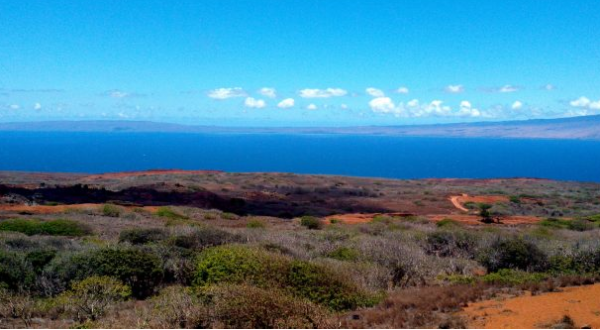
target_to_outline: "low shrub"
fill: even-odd
[[[91,230],[85,225],[75,221],[60,219],[56,220],[44,221],[29,219],[11,219],[0,222],[0,231],[10,231],[19,232],[30,236],[35,235],[69,236],[84,236],[90,234]]]
[[[157,210],[156,214],[157,216],[162,217],[168,219],[167,225],[171,225],[179,223],[189,219],[190,218],[186,216],[175,211],[168,207],[161,207]]]
[[[221,218],[227,220],[235,220],[239,219],[239,216],[233,213],[225,212],[224,211],[221,215]]]
[[[456,221],[450,218],[445,218],[437,222],[436,225],[438,228],[453,227],[460,227],[461,225]]]
[[[57,252],[53,250],[35,250],[28,253],[25,258],[27,262],[29,262],[33,268],[33,269],[36,274],[40,274],[46,265],[51,262],[54,257],[56,256]]]
[[[352,248],[341,246],[328,253],[327,254],[326,256],[330,258],[339,260],[344,261],[354,261],[358,259],[359,255],[358,251]]]
[[[427,234],[425,241],[424,242],[426,252],[441,257],[458,257],[473,258],[478,249],[480,238],[471,232],[460,230],[438,230]]]
[[[75,282],[71,285],[71,290],[65,293],[65,297],[68,302],[70,308],[76,319],[81,322],[86,321],[94,321],[105,314],[109,308],[118,302],[127,299],[131,294],[130,288],[119,281],[110,277],[104,276],[92,276],[81,281]]]
[[[128,242],[135,245],[139,245],[158,242],[163,240],[167,238],[167,233],[163,229],[155,228],[143,229],[145,228],[136,228],[134,229],[130,229],[124,230],[120,233],[119,238],[119,242]]]
[[[254,219],[255,220],[251,220],[247,223],[246,227],[252,229],[261,229],[266,227],[266,226],[265,222],[260,220]]]
[[[122,210],[119,206],[111,204],[104,204],[100,209],[100,211],[103,216],[112,217],[118,217],[122,214]]]
[[[25,255],[22,253],[3,251],[0,250],[0,289],[3,287],[10,290],[17,291],[26,291],[33,285],[36,275],[31,263],[27,261]]]
[[[322,304],[334,310],[343,310],[371,304],[370,297],[352,283],[343,279],[341,275],[332,272],[323,266],[304,261],[294,260],[288,257],[258,249],[239,246],[224,246],[205,250],[199,257],[196,275],[194,283],[198,286],[205,286],[220,283],[248,283],[263,288],[278,287],[285,291],[298,296],[306,298],[316,303]]]
[[[525,240],[521,238],[498,238],[487,248],[482,250],[477,257],[478,261],[491,272],[496,272],[502,269],[515,269],[527,271],[544,271],[549,267],[547,255],[534,244],[530,241]]]
[[[213,286],[203,290],[203,295],[211,298],[208,307],[210,316],[213,321],[209,326],[219,328],[256,328],[260,329],[281,328],[330,328],[334,326],[329,320],[329,314],[327,310],[316,305],[305,299],[297,298],[277,289],[264,289],[244,284],[234,285],[225,285]]]
[[[531,283],[538,283],[548,279],[549,275],[542,273],[531,273],[509,269],[502,269],[496,272],[487,274],[480,278],[486,283],[505,285],[519,285]]]
[[[313,230],[317,230],[322,228],[323,226],[321,220],[315,217],[311,216],[303,216],[300,220],[300,224],[308,229]]]
[[[170,244],[181,248],[199,250],[209,247],[217,246],[230,243],[238,242],[242,239],[239,235],[233,234],[218,228],[207,226],[203,226],[201,227],[188,227],[185,232],[174,235],[169,240]]]

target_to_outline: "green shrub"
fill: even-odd
[[[589,247],[576,247],[573,253],[571,264],[569,268],[574,270],[580,273],[600,273],[600,245],[596,245]]]
[[[481,279],[486,283],[506,285],[520,285],[530,283],[538,283],[543,281],[549,278],[548,274],[540,273],[531,273],[509,269],[502,269],[496,272],[484,275]]]
[[[156,214],[157,216],[165,218],[169,220],[170,221],[166,224],[175,224],[189,219],[188,217],[177,212],[168,207],[161,207],[157,210]]]
[[[436,223],[436,226],[440,228],[449,227],[460,227],[461,225],[456,221],[450,218],[445,218],[440,221]]]
[[[590,221],[586,219],[564,220],[565,219],[548,218],[541,221],[540,225],[545,227],[557,229],[565,229],[577,231],[584,231],[591,230],[599,227],[595,223]]]
[[[223,219],[230,220],[235,220],[240,219],[238,218],[240,217],[235,214],[227,212],[223,212],[221,215],[222,220]]]
[[[509,200],[511,203],[520,204],[521,202],[521,198],[518,196],[512,195],[514,196],[509,196]]]
[[[341,275],[333,272],[323,266],[304,261],[297,261],[284,256],[254,248],[239,246],[223,246],[206,250],[200,255],[194,284],[198,286],[205,286],[218,283],[248,283],[263,288],[279,287],[283,290],[326,306],[334,310],[352,309],[372,303],[368,296],[352,283],[343,279]]]
[[[341,223],[341,220],[334,218],[333,218],[329,220],[330,224],[334,224]]]
[[[246,226],[247,228],[256,229],[261,229],[266,227],[266,226],[265,222],[260,220],[255,219],[249,221]]]
[[[491,272],[495,272],[504,269],[518,269],[526,271],[543,271],[547,269],[548,265],[547,256],[532,242],[519,238],[500,238],[492,243],[490,247],[481,251],[477,260]]]
[[[424,241],[425,246],[424,247],[429,254],[434,254],[440,257],[460,257],[473,258],[478,248],[478,239],[477,235],[471,232],[460,230],[438,230],[427,235]]]
[[[544,227],[559,229],[567,229],[569,226],[569,222],[571,221],[561,219],[553,218],[546,218],[548,219],[543,219],[539,224]]]
[[[321,229],[323,225],[322,224],[321,220],[315,217],[309,216],[303,216],[300,221],[300,224],[305,227],[309,229],[314,230]]]
[[[27,235],[41,235],[64,236],[82,236],[90,234],[91,230],[85,225],[74,221],[61,219],[48,221],[42,221],[31,219],[11,219],[0,222],[0,231],[9,231],[20,232]]]
[[[211,298],[208,306],[216,324],[206,324],[207,327],[220,327],[237,329],[254,328],[260,329],[283,328],[332,328],[333,324],[329,320],[329,314],[327,310],[316,305],[307,300],[294,297],[278,289],[264,289],[246,285],[221,285],[210,287],[204,290],[202,294]]]
[[[342,246],[337,248],[330,252],[326,255],[327,257],[343,261],[354,261],[358,259],[359,255],[358,251],[352,248]]]
[[[230,233],[221,229],[209,226],[204,226],[200,227],[189,228],[189,232],[171,237],[169,241],[172,245],[182,248],[187,249],[201,250],[208,247],[216,246],[240,241],[241,237],[238,235]]]
[[[118,217],[120,216],[122,212],[121,208],[115,205],[111,204],[105,204],[101,207],[100,211],[103,216],[112,217]]]
[[[27,261],[24,254],[20,253],[4,251],[0,251],[0,288],[4,287],[9,290],[18,291],[28,290],[33,285],[36,275],[30,262]]]
[[[146,229],[142,228],[137,228],[131,229],[124,230],[120,233],[119,238],[119,242],[128,242],[135,245],[139,245],[158,242],[163,240],[167,238],[167,233],[163,229],[155,228],[150,228]]]
[[[93,276],[80,281],[74,282],[70,291],[65,294],[65,297],[68,301],[78,321],[94,321],[105,314],[108,309],[117,302],[127,299],[131,294],[130,288],[119,281],[110,277],[104,276]]]
[[[25,260],[31,264],[36,274],[40,274],[46,265],[51,262],[54,257],[56,256],[57,252],[53,250],[35,250],[27,253]]]

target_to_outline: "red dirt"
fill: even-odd
[[[116,179],[130,177],[142,176],[165,175],[180,174],[197,175],[210,174],[223,173],[222,171],[210,170],[183,170],[173,169],[171,170],[155,170],[139,171],[123,172],[107,173],[103,174],[86,176],[81,180],[89,181],[107,179]]]
[[[334,219],[346,224],[358,224],[371,222],[376,216],[382,216],[403,217],[414,216],[414,214],[408,213],[378,213],[360,214],[354,213],[356,214],[341,214],[325,217],[325,224],[330,224],[330,220]]]
[[[502,300],[490,300],[471,304],[459,314],[466,318],[470,328],[484,328],[488,329],[499,328],[525,329],[530,328],[548,328],[557,323],[565,316],[569,316],[575,323],[575,328],[586,326],[593,328],[600,328],[600,284],[588,286],[564,288],[561,292],[546,293],[534,296],[530,295]]]

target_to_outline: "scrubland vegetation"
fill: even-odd
[[[89,209],[65,209],[60,214],[0,214],[0,327],[117,328],[215,328],[282,328],[465,327],[468,323],[457,312],[471,302],[530,291],[534,294],[555,291],[565,286],[593,284],[600,279],[600,218],[593,203],[572,212],[572,217],[547,217],[538,223],[510,226],[496,223],[469,225],[453,220],[451,214],[436,223],[421,215],[394,216],[379,214],[369,223],[350,224],[312,214],[289,218],[254,215],[238,215],[213,208],[162,206],[151,209],[108,204]],[[525,197],[508,199],[513,208],[538,207],[524,202]],[[496,204],[491,207],[472,206],[475,211],[495,212]],[[436,198],[432,192],[426,198]]]
[[[552,291],[562,286],[588,284],[600,279],[600,232],[593,219],[555,221],[550,219],[533,226],[512,227],[488,226],[466,227],[447,219],[436,224],[420,218],[379,217],[371,223],[358,225],[333,224],[325,225],[316,217],[305,217],[292,220],[239,217],[234,220],[218,211],[201,211],[214,216],[208,220],[188,209],[163,208],[155,214],[120,210],[119,218],[105,214],[103,207],[97,215],[78,221],[78,214],[67,214],[75,220],[13,219],[0,221],[0,313],[3,325],[20,327],[289,327],[464,327],[464,321],[454,314],[466,303],[522,290]],[[94,227],[94,218],[112,217],[123,228],[117,236],[100,238],[103,227]],[[135,217],[147,217],[163,225],[150,228],[137,226]],[[289,223],[287,228],[269,224],[276,220]],[[577,221],[588,221],[588,226],[573,225]]]

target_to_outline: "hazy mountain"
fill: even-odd
[[[241,128],[206,126],[198,126],[140,121],[56,121],[12,123],[0,123],[0,131],[54,131],[77,132],[128,132],[203,133],[277,133],[300,134],[354,134],[431,137],[483,137],[508,138],[575,139],[600,140],[600,115],[555,119],[532,120],[500,122],[463,123],[457,124],[402,126],[329,127],[273,128]]]

